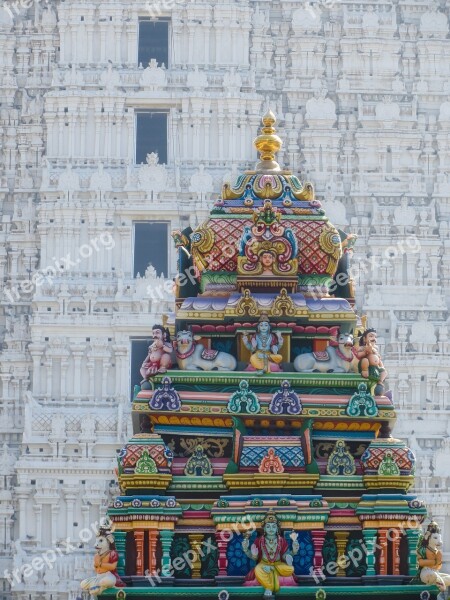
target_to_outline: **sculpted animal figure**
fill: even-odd
[[[105,525],[101,525],[96,539],[94,565],[96,575],[86,579],[81,582],[80,586],[83,591],[88,591],[90,595],[95,597],[101,594],[104,590],[115,587],[125,587],[117,572],[117,565],[119,557],[115,547],[114,537],[109,526]]]
[[[214,370],[223,371],[232,371],[236,369],[237,363],[236,359],[230,354],[221,351],[205,349],[203,344],[198,343],[200,336],[195,336],[189,331],[179,331],[176,337],[175,349],[178,365],[181,370],[197,370],[210,371]]]
[[[354,355],[353,348],[354,339],[352,333],[341,333],[338,337],[336,346],[330,345],[325,352],[316,352],[301,354],[294,359],[294,369],[299,372],[314,372],[329,373],[333,372],[340,373],[357,372],[357,362]]]
[[[420,581],[426,585],[435,585],[439,588],[441,592],[445,592],[450,586],[450,575],[441,572],[443,560],[442,553],[442,539],[440,529],[437,523],[433,522],[428,525],[427,530],[419,542],[417,551],[418,559]]]

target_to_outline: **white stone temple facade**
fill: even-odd
[[[404,438],[418,456],[416,489],[443,530],[447,571],[450,560],[450,319],[450,77],[449,0],[352,1],[244,0],[56,1],[4,0],[0,15],[0,268],[2,345],[0,359],[0,578],[6,569],[17,574],[0,580],[0,600],[75,600],[79,581],[91,571],[89,527],[104,513],[109,499],[118,492],[114,477],[115,454],[130,433],[130,393],[140,374],[135,366],[153,326],[171,307],[171,279],[176,270],[170,230],[200,223],[223,184],[257,160],[252,146],[263,110],[270,105],[279,118],[278,131],[285,144],[278,161],[312,182],[333,223],[358,235],[354,262],[358,310],[376,327],[400,418],[394,435]],[[153,249],[147,257],[145,239]]]

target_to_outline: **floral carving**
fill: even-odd
[[[184,471],[185,475],[190,476],[213,476],[213,468],[211,464],[210,459],[205,455],[203,447],[200,445],[198,445],[195,452],[188,460],[185,467]]]
[[[242,380],[239,384],[239,389],[231,395],[227,408],[228,411],[234,413],[240,413],[244,412],[252,414],[256,414],[260,412],[260,404],[257,395],[249,389],[249,384],[246,380]]]
[[[260,473],[269,474],[269,473],[276,474],[280,474],[284,472],[284,467],[281,461],[280,457],[275,454],[275,449],[271,447],[268,450],[267,455],[263,457],[259,466],[258,470]]]
[[[281,385],[281,389],[276,392],[275,393],[269,405],[269,412],[276,415],[287,414],[293,415],[294,414],[300,414],[302,411],[302,405],[299,397],[291,387],[289,381],[284,380]]]
[[[378,408],[372,395],[368,392],[366,384],[362,383],[358,385],[358,391],[349,400],[346,410],[346,414],[353,417],[360,416],[368,416],[373,417],[378,415]]]
[[[356,471],[355,463],[354,459],[346,447],[344,440],[341,439],[336,441],[335,447],[330,456],[327,465],[327,474],[335,476],[345,475],[348,476],[354,475]]]
[[[175,411],[180,409],[181,405],[181,401],[178,392],[175,390],[169,377],[165,377],[162,382],[162,386],[155,391],[149,403],[149,408],[155,410],[160,410]]]
[[[286,288],[282,288],[279,295],[278,295],[273,304],[271,310],[271,316],[275,317],[284,315],[289,316],[295,316],[296,310],[292,298],[288,296]]]

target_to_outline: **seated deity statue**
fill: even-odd
[[[439,121],[446,121],[450,120],[450,101],[446,101],[441,104],[440,108],[439,117]]]
[[[243,337],[243,342],[246,348],[251,352],[250,363],[246,370],[249,371],[257,371],[258,375],[273,372],[281,372],[282,370],[279,365],[282,361],[282,356],[278,353],[283,344],[283,339],[280,333],[272,333],[271,326],[267,315],[262,315],[257,326],[256,332],[249,338],[246,333]]]
[[[264,597],[271,597],[279,591],[281,585],[286,586],[295,586],[293,558],[298,552],[299,546],[297,539],[298,534],[294,532],[290,535],[292,542],[292,552],[290,552],[287,540],[282,536],[278,519],[273,512],[269,511],[262,522],[263,528],[263,534],[255,540],[250,549],[248,535],[243,538],[242,547],[246,556],[257,562],[256,567],[247,575],[245,586],[252,586],[261,585],[264,589]]]
[[[392,122],[397,121],[400,117],[400,107],[397,103],[393,102],[391,96],[388,95],[382,98],[384,99],[376,105],[375,110],[376,119],[380,121]]]
[[[420,31],[423,37],[433,38],[434,37],[441,37],[445,38],[448,33],[449,29],[447,17],[445,13],[438,11],[439,3],[433,0],[429,3],[428,10],[422,14],[420,21]]]
[[[359,343],[359,347],[355,349],[354,353],[359,361],[358,369],[363,378],[367,378],[371,383],[371,389],[374,389],[375,394],[380,395],[384,390],[384,382],[387,376],[387,372],[384,367],[377,344],[377,330],[373,329],[366,329],[360,337]]]
[[[373,7],[369,5],[366,12],[364,14],[362,20],[362,28],[365,33],[369,35],[374,35],[378,32],[379,26],[379,18]]]
[[[402,78],[400,74],[398,72],[395,78],[392,83],[392,88],[393,92],[398,93],[405,93],[406,91],[406,87]]]
[[[326,87],[323,87],[314,97],[309,99],[306,104],[306,113],[305,118],[308,120],[336,120],[336,105],[332,99],[327,97],[328,91]]]
[[[162,326],[158,325],[154,325],[152,329],[153,338],[153,342],[149,347],[148,355],[142,365],[140,372],[144,380],[145,380],[159,373],[165,373],[172,365],[172,359],[171,357],[173,350],[170,338],[170,334],[168,330]]]
[[[450,575],[441,572],[443,562],[442,551],[442,539],[440,529],[437,523],[432,522],[428,525],[427,530],[419,542],[417,550],[418,562],[419,569],[418,574],[420,581],[426,585],[435,585],[439,588],[441,592],[445,592],[450,586]]]
[[[160,65],[159,67],[156,59],[151,59],[147,67],[142,73],[140,80],[140,85],[146,88],[153,89],[160,88],[165,86],[167,82],[166,72]]]

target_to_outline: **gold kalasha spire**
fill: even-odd
[[[262,119],[263,126],[261,134],[254,140],[254,145],[260,154],[260,160],[256,165],[256,170],[259,172],[281,172],[281,167],[275,159],[277,153],[281,148],[283,144],[282,140],[276,133],[275,125],[277,120],[273,112],[269,109]]]

